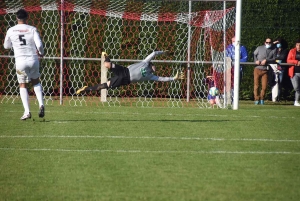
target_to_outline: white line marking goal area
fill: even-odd
[[[268,139],[260,138],[255,139],[249,138],[209,138],[189,137],[180,137],[164,136],[160,137],[156,136],[92,136],[86,135],[88,136],[80,135],[73,135],[75,136],[67,135],[54,135],[30,136],[21,135],[13,136],[9,136],[1,135],[0,138],[67,138],[65,139],[72,138],[95,138],[93,139],[101,138],[122,139],[151,139],[172,140],[193,140],[198,141],[196,140],[202,141],[200,140],[215,141],[251,141],[272,142],[300,142],[300,140],[292,139]]]
[[[101,153],[146,153],[153,154],[157,153],[172,154],[254,154],[258,155],[267,154],[274,155],[278,154],[295,155],[300,155],[300,152],[282,151],[235,151],[213,150],[209,151],[199,150],[141,150],[118,150],[88,149],[72,149],[38,148],[20,148],[4,147],[0,147],[0,151],[36,151],[43,152],[41,151],[58,152],[78,152]],[[262,139],[240,138],[210,138],[188,137],[170,137],[166,136],[162,137],[154,136],[96,136],[73,135],[75,136],[67,135],[57,135],[27,136],[19,135],[13,136],[9,136],[1,135],[0,139],[14,139],[18,138],[23,139],[33,138],[40,139],[45,138],[76,139],[74,138],[83,139],[99,139],[103,138],[114,139],[138,139],[175,140],[181,141],[179,140],[210,141],[249,141],[270,142],[274,142],[279,143],[283,142],[294,143],[299,143],[300,140],[286,139]]]
[[[280,152],[276,151],[272,152],[262,151],[204,151],[200,150],[196,151],[187,151],[181,150],[183,151],[162,150],[110,150],[90,149],[81,149],[83,150],[75,149],[55,149],[41,148],[37,149],[31,148],[33,149],[25,148],[0,148],[1,151],[35,151],[42,152],[40,151],[61,152],[84,152],[105,153],[151,153],[156,154],[154,153],[162,154],[160,153],[169,154],[255,154],[259,155],[266,154],[272,155],[276,154],[293,155],[300,155],[300,152],[292,152],[282,151]]]
[[[89,114],[96,114],[103,115],[107,114],[114,115],[120,116],[118,115],[141,116],[145,115],[150,116],[156,116],[154,117],[161,116],[172,116],[193,117],[197,116],[206,117],[214,117],[219,118],[217,117],[224,118],[230,117],[235,118],[258,118],[277,119],[298,119],[298,117],[296,116],[263,116],[255,115],[257,116],[250,115],[246,115],[226,114],[222,114],[224,115],[218,114],[207,114],[199,113],[201,114],[189,113],[180,114],[176,113],[158,113],[160,112],[155,113],[149,112],[145,114],[144,113],[134,112],[115,112],[109,111],[111,112],[95,111],[89,112],[85,111],[85,112],[72,111],[68,111],[65,113],[74,114],[78,114],[82,113]],[[56,123],[65,123],[70,121],[65,120],[61,121],[53,120],[51,120],[51,122]],[[19,113],[19,111],[15,110],[6,110],[3,112],[15,113]],[[51,110],[46,112],[51,113],[61,113],[61,111],[59,110]]]

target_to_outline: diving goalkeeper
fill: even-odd
[[[91,87],[85,86],[77,90],[75,94],[79,94],[84,92],[95,91],[103,89],[107,89],[111,88],[113,89],[119,87],[123,85],[128,85],[132,83],[147,81],[151,80],[152,81],[156,81],[165,82],[172,81],[180,79],[184,79],[184,75],[181,71],[180,75],[178,71],[174,77],[162,77],[154,75],[155,70],[155,66],[152,64],[151,60],[157,55],[165,53],[165,51],[154,51],[143,60],[142,62],[133,64],[126,67],[112,63],[105,52],[101,52],[105,57],[104,66],[112,72],[114,76],[110,78],[108,82],[96,85]]]

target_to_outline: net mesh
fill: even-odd
[[[229,91],[225,86],[227,72],[224,60],[224,49],[234,35],[235,9],[232,4],[227,3],[224,10],[224,2],[216,2],[196,1],[191,3],[191,14],[189,10],[189,1],[119,0],[67,0],[63,1],[47,0],[23,0],[11,1],[7,0],[0,3],[0,37],[3,41],[8,28],[16,24],[15,12],[21,8],[25,8],[29,13],[28,24],[35,26],[39,30],[45,49],[45,57],[41,61],[41,81],[44,92],[46,104],[53,104],[53,100],[59,99],[62,92],[64,102],[74,106],[91,104],[114,106],[129,105],[143,107],[182,107],[189,104],[199,107],[211,107],[208,93],[210,85],[206,76],[213,76],[214,84],[221,92],[216,105],[220,107],[228,107],[232,103],[224,101],[224,94]],[[165,82],[143,82],[108,90],[105,103],[100,98],[101,92],[93,92],[78,96],[74,92],[83,86],[100,83],[101,77],[100,64],[102,50],[107,52],[113,62],[126,66],[139,61],[155,50],[168,50],[171,54],[158,56],[154,60],[157,75],[168,77],[174,76],[177,71],[182,71],[190,78],[183,81]],[[14,64],[13,51],[0,48],[1,61],[0,68],[1,77],[0,84],[0,90],[1,102],[13,102],[20,99]],[[30,88],[30,95],[34,95],[33,89]],[[188,59],[192,62],[187,64]],[[108,78],[112,75],[108,73]],[[62,83],[60,78],[62,74]]]

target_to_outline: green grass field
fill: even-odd
[[[31,105],[31,111],[35,120],[20,121],[23,110],[22,103],[10,104],[0,104],[0,200],[126,200],[130,201],[141,200],[209,200],[236,201],[253,200],[258,201],[291,200],[300,201],[300,131],[299,127],[300,109],[291,105],[292,103],[275,105],[271,103],[261,106],[255,106],[250,102],[240,102],[239,110],[186,108],[153,108],[84,106],[80,107],[61,106],[57,104],[46,106],[46,119],[44,123],[37,118],[37,105]]]

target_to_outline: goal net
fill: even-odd
[[[18,0],[12,1],[6,0],[0,2],[0,37],[3,42],[8,28],[16,24],[15,14],[18,9],[25,8],[29,13],[28,24],[35,26],[39,30],[45,49],[45,56],[41,61],[41,78],[46,104],[53,104],[54,100],[60,100],[60,103],[76,106],[85,105],[117,106],[128,105],[142,107],[183,107],[189,105],[202,108],[213,107],[231,108],[230,92],[231,88],[231,64],[226,64],[224,51],[234,35],[235,23],[235,6],[232,2],[208,1],[177,1],[155,0],[55,0]],[[101,71],[101,52],[105,51],[114,63],[126,66],[140,61],[155,50],[169,50],[169,54],[155,57],[153,61],[156,67],[156,76],[173,77],[178,70],[184,72],[186,78],[182,81],[166,82],[142,82],[107,90],[104,100],[101,91],[90,92],[83,95],[76,95],[75,91],[85,85],[90,86],[101,83],[101,77],[106,76],[109,80],[112,75],[108,72],[105,76]],[[0,47],[0,102],[13,102],[20,99],[13,55],[13,50],[5,50]],[[219,87],[220,94],[216,97],[211,97],[208,89],[213,86]],[[30,95],[34,96],[33,88],[29,88]]]

